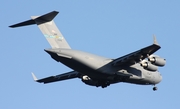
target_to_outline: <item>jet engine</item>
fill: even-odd
[[[87,75],[83,75],[85,76],[82,76],[82,80],[85,84],[93,86],[98,86],[98,81],[93,80],[89,77]]]
[[[151,55],[148,57],[148,61],[149,61],[153,64],[157,66],[161,66],[161,67],[165,65],[166,61],[165,59],[160,57],[156,55]]]
[[[143,68],[148,70],[151,71],[157,71],[158,67],[152,64],[146,60],[142,60],[144,61],[140,61],[142,62],[140,63]]]

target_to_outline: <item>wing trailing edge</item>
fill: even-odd
[[[32,73],[32,78],[33,76],[34,81],[41,83],[45,83],[43,84],[54,82],[65,80],[76,78],[79,78],[80,76],[80,74],[76,71],[72,71],[70,72],[69,72],[61,74],[55,76],[51,76],[44,78],[40,79],[36,79],[38,78],[33,74],[35,73]]]

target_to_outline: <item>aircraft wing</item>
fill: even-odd
[[[138,63],[142,60],[146,58],[161,48],[157,43],[156,39],[155,38],[154,36],[154,44],[151,45],[136,51],[121,57],[116,59],[112,61],[112,63],[114,66],[125,65],[132,65],[136,63]]]
[[[76,71],[72,71],[70,72],[61,74],[54,76],[52,76],[40,79],[37,79],[35,75],[32,73],[32,75],[35,81],[41,83],[45,83],[43,84],[54,82],[65,80],[70,79],[77,78],[81,75]]]

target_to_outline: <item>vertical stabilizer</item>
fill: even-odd
[[[30,17],[33,19],[25,21],[11,26],[9,26],[13,28],[16,27],[25,26],[35,24],[37,24],[39,28],[53,49],[54,48],[65,48],[70,49],[70,48],[69,44],[68,44],[63,36],[57,27],[53,20],[54,18],[58,13],[57,11],[52,11],[54,12],[51,12],[47,14],[40,16],[34,16]]]

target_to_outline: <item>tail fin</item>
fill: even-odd
[[[66,48],[70,49],[70,47],[61,33],[58,29],[53,20],[54,18],[58,13],[57,11],[53,11],[49,13],[41,16],[34,16],[30,17],[33,19],[25,21],[20,23],[9,26],[10,27],[14,28],[17,27],[30,25],[35,24],[37,24],[43,34],[53,49],[54,48]]]

